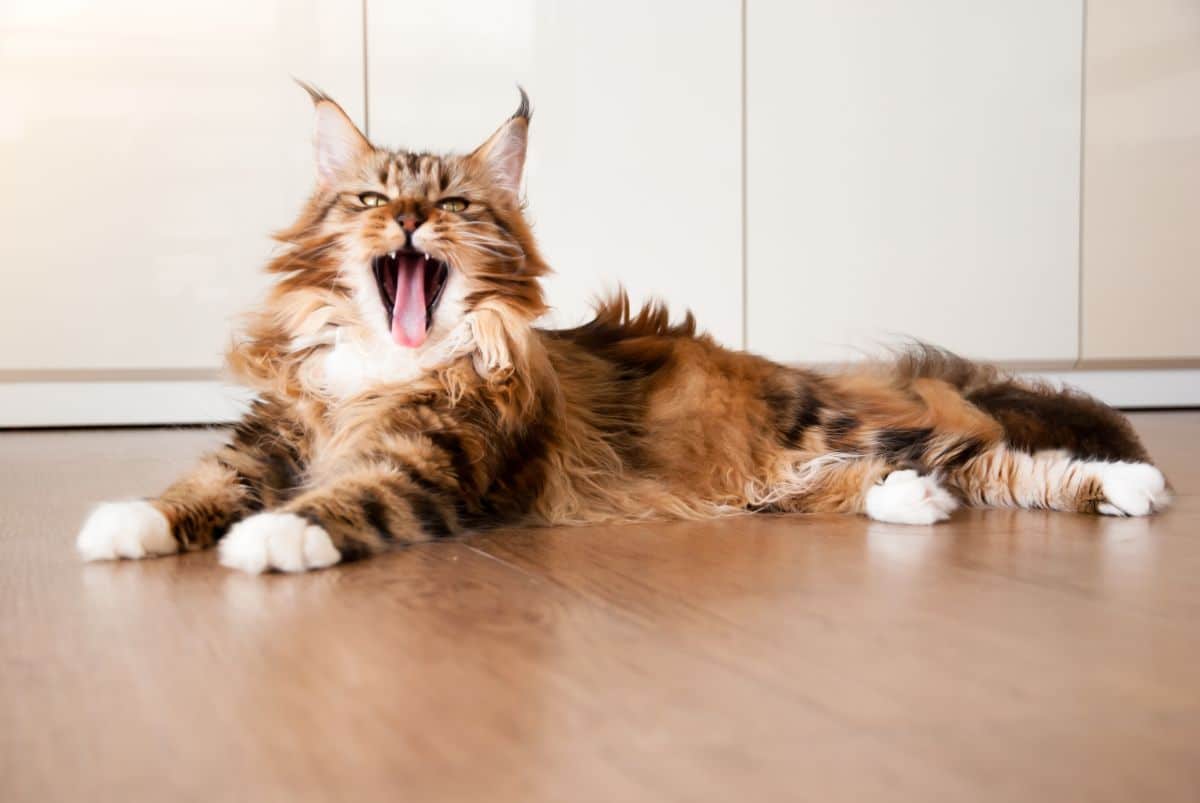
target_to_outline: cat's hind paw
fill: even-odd
[[[872,486],[866,494],[866,513],[871,518],[883,522],[920,525],[934,523],[948,518],[958,505],[956,499],[931,476],[923,476],[912,470],[893,471],[882,483]]]
[[[122,558],[137,559],[175,553],[180,547],[171,533],[169,522],[161,511],[146,501],[107,502],[94,509],[85,522],[76,539],[76,548],[84,561],[113,560]]]
[[[270,570],[289,572],[300,572],[329,567],[341,561],[341,555],[326,531],[321,527],[293,514],[268,512],[254,515],[235,524],[219,543],[219,560],[224,566],[254,574]]]
[[[1101,464],[1096,468],[1105,499],[1097,505],[1097,513],[1112,516],[1144,516],[1166,508],[1172,499],[1164,476],[1158,468],[1147,463],[1114,462]]]

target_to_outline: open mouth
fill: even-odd
[[[399,345],[412,348],[422,345],[433,322],[434,312],[447,282],[449,268],[447,264],[410,248],[406,248],[373,257],[372,266],[393,339]]]

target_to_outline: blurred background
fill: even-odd
[[[529,89],[535,109],[526,181],[530,217],[556,274],[549,283],[554,325],[582,321],[592,298],[621,282],[639,299],[663,296],[679,315],[688,307],[720,342],[794,363],[846,360],[904,333],[972,356],[1072,380],[1116,404],[1145,407],[1200,405],[1200,191],[1200,5],[1191,0],[1019,0],[985,3],[950,0],[611,0],[601,3],[524,0],[174,0],[5,0],[0,6],[0,145],[3,305],[0,321],[0,426],[220,421],[235,414],[237,397],[219,382],[220,358],[235,316],[261,295],[271,232],[290,222],[312,185],[310,102],[289,76],[310,80],[335,98],[378,145],[435,150],[472,149],[514,110],[517,82]]]

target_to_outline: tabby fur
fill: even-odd
[[[229,352],[230,371],[257,397],[226,443],[155,499],[100,510],[81,532],[79,546],[87,558],[135,557],[211,547],[225,536],[221,560],[245,571],[310,569],[483,528],[730,516],[759,512],[868,514],[889,521],[932,523],[962,504],[1142,515],[1166,504],[1168,489],[1127,421],[1116,411],[1082,394],[1024,381],[921,344],[890,359],[832,372],[806,370],[723,348],[687,318],[674,324],[660,303],[634,310],[623,293],[599,306],[592,321],[573,329],[543,329],[536,324],[547,309],[539,279],[548,272],[517,196],[530,116],[528,101],[475,153],[445,156],[373,147],[330,98],[310,89],[317,111],[318,186],[294,225],[277,235],[282,247],[267,269],[277,278],[266,302],[250,314]],[[369,261],[410,238],[450,265],[455,298],[438,302],[425,344],[412,350],[391,342]],[[364,188],[386,196],[386,205],[363,209],[353,198]],[[456,215],[437,206],[448,194],[470,202]]]

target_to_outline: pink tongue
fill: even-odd
[[[419,347],[425,340],[427,324],[426,311],[424,271],[424,258],[417,255],[399,254],[398,259],[397,283],[392,322],[392,337],[397,344],[411,348]]]

